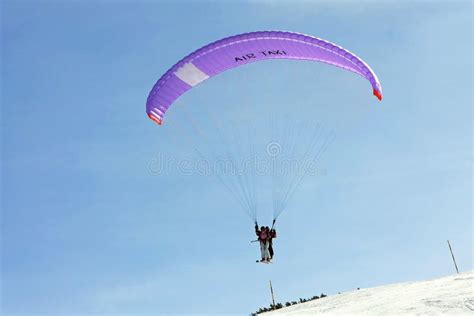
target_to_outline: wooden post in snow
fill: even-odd
[[[453,261],[458,275],[459,273],[459,272],[455,259],[451,246],[449,240],[447,240],[448,246],[449,246],[449,250],[450,250]]]
[[[276,306],[275,305],[274,295],[272,285],[271,280],[269,281],[270,287],[272,298],[272,304],[273,302],[272,306],[272,310],[274,310]]]

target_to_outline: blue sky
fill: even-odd
[[[427,279],[454,273],[445,239],[451,240],[460,270],[472,270],[472,5],[469,1],[448,3],[430,2],[279,2],[219,2],[2,1],[2,176],[2,262],[2,312],[6,315],[83,315],[88,314],[131,315],[235,313],[244,315],[270,303],[268,280],[272,280],[278,302],[403,281]],[[158,156],[179,159],[195,157],[192,146],[186,146],[182,108],[196,111],[198,105],[220,116],[228,133],[235,133],[233,115],[265,121],[269,113],[291,113],[293,118],[321,122],[337,135],[321,162],[322,174],[305,180],[279,220],[274,265],[256,265],[257,245],[248,243],[254,238],[252,224],[222,185],[210,176],[190,176],[174,172],[158,175],[149,166]],[[179,59],[203,45],[223,37],[249,31],[274,29],[300,32],[327,39],[351,50],[368,62],[380,78],[385,94],[381,104],[372,96],[369,84],[358,76],[318,63],[276,61],[253,64],[223,73],[182,96],[168,114],[165,126],[157,127],[144,115],[147,94],[160,75]],[[262,198],[261,223],[270,222],[269,202]]]

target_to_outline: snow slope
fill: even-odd
[[[265,313],[265,315],[303,315],[312,314],[349,315],[465,315],[474,315],[474,271],[463,273],[434,280],[402,283],[366,289],[355,290],[350,292],[328,296],[327,297]]]

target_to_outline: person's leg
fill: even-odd
[[[261,260],[263,261],[265,257],[265,242],[261,241],[260,242],[260,246],[261,256]]]
[[[264,257],[266,261],[269,261],[270,259],[269,247],[269,243],[267,241],[265,244],[264,255],[266,256]]]
[[[270,259],[274,258],[273,257],[274,251],[273,253],[273,248],[272,243],[269,243],[269,249]]]

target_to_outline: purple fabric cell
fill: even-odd
[[[307,35],[289,32],[275,31],[262,31],[258,32],[246,33],[225,38],[205,46],[188,55],[169,69],[156,83],[149,94],[146,105],[146,111],[149,117],[157,123],[161,124],[166,111],[176,99],[188,90],[209,78],[229,69],[253,62],[271,59],[284,59],[316,61],[336,66],[357,73],[369,81],[373,89],[373,93],[380,101],[382,97],[382,89],[378,78],[369,66],[360,58],[343,48],[327,41]]]

